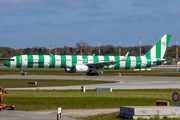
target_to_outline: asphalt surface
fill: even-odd
[[[106,84],[105,84],[85,85],[85,88],[88,89],[103,88],[122,89],[163,89],[180,88],[179,83],[180,85],[180,81],[179,77],[161,77],[143,76],[73,76],[55,75],[27,75],[23,76],[19,75],[2,75],[1,74],[0,79],[33,79],[52,80],[90,80],[109,81],[114,81],[114,83]],[[74,86],[64,86],[46,87],[39,87],[41,91],[42,90],[50,90],[54,89],[58,90],[75,89],[81,89],[81,85],[78,85]],[[6,88],[6,90],[36,90],[36,87],[31,87],[33,88]],[[118,83],[115,83],[116,82]]]
[[[173,70],[171,71],[175,70],[180,69],[180,65],[161,65],[159,66],[151,67],[151,69],[158,70]]]
[[[0,111],[0,120],[57,120],[57,115],[49,115],[41,113],[35,112],[17,111],[19,110],[4,110]],[[77,120],[77,119],[65,117],[62,115],[62,119],[60,120]]]
[[[180,69],[180,65],[158,65],[160,66],[151,67],[151,69],[158,70],[171,70]],[[0,66],[0,69],[13,69],[15,68],[11,68],[4,66]],[[50,69],[48,68],[24,68],[24,70],[29,69]],[[62,69],[62,70],[65,68],[50,68],[53,69]]]

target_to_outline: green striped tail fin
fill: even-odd
[[[169,43],[171,36],[172,35],[165,35],[151,48],[145,55],[146,58],[154,58],[163,59],[165,53]]]

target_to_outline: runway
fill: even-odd
[[[151,67],[151,69],[158,70],[172,70],[173,71],[175,69],[180,69],[180,65],[158,65],[160,66]],[[13,69],[15,68],[11,68],[4,66],[0,66],[0,69]],[[24,70],[29,69],[50,69],[48,68],[24,68]],[[53,69],[59,69],[64,70],[64,68],[50,68]]]
[[[121,89],[178,89],[180,88],[179,83],[180,85],[180,81],[179,77],[160,77],[142,76],[73,76],[55,75],[27,75],[23,76],[19,75],[2,75],[1,74],[0,79],[30,79],[55,80],[90,80],[107,81],[118,82],[116,83],[104,84],[86,85],[85,86],[86,89],[104,88]],[[51,90],[53,89],[58,90],[77,89],[81,89],[81,85],[78,85],[74,86],[65,86],[47,87],[39,87],[41,91],[42,90]],[[34,88],[6,88],[6,90],[36,90],[36,87],[32,87]]]

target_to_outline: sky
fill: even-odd
[[[90,46],[98,46],[99,44],[97,40],[100,39],[100,45],[108,45],[119,46],[119,37],[121,37],[121,43],[122,47],[139,46],[139,37],[141,37],[141,42],[142,46],[147,45],[154,45],[156,42],[156,38],[160,39],[164,34],[168,34],[172,35],[171,40],[169,46],[176,44],[176,37],[179,38],[180,36],[180,0],[0,0],[0,47],[10,47],[16,49],[31,47],[44,47],[49,48],[50,44],[54,49],[54,46],[61,47],[67,46],[72,47],[76,47],[76,43],[80,42],[81,39],[83,42],[87,42]]]

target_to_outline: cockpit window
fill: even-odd
[[[16,61],[13,59],[9,59],[9,61]]]

